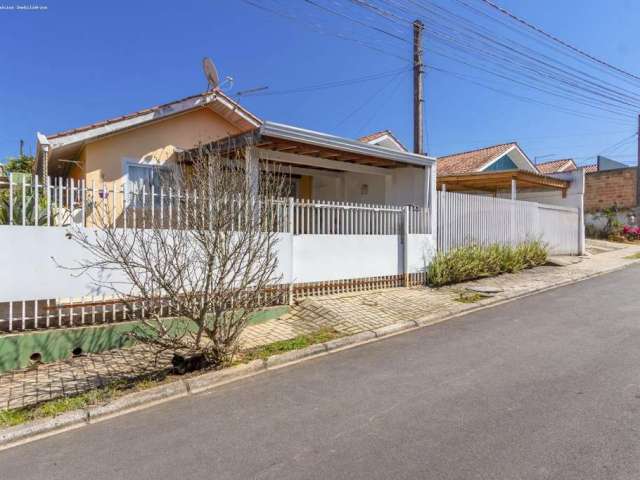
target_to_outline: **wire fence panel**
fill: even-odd
[[[450,192],[438,192],[438,215],[437,240],[438,250],[444,252],[471,244],[482,245],[500,244],[505,245],[514,245],[532,240],[540,240],[548,244],[550,253],[555,254],[579,254],[580,215],[577,209],[516,200]]]

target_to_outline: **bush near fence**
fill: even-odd
[[[428,267],[427,272],[427,282],[429,286],[437,287],[485,277],[495,276],[504,273],[512,273],[545,264],[547,260],[547,248],[541,241],[530,241],[515,246],[495,244],[487,246],[471,245],[444,252],[438,253]]]

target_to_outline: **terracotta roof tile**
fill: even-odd
[[[165,108],[170,105],[183,101],[198,97],[204,94],[196,94],[178,100],[137,111],[132,113],[104,120],[98,122],[73,129],[63,131],[48,135],[47,138],[51,139],[76,133],[107,125],[124,120],[132,118]]]
[[[586,174],[587,173],[593,173],[598,171],[598,165],[596,164],[593,164],[589,165],[584,165],[582,166],[584,169]]]
[[[246,113],[247,113],[251,116],[254,116],[245,109],[232,100],[219,90],[214,90],[189,96],[176,100],[144,109],[128,114],[104,120],[77,128],[55,133],[47,136],[48,139],[53,139],[72,134],[89,130],[136,117],[142,115],[156,111],[162,110],[172,105],[182,102],[214,93],[219,96],[235,104]]]
[[[538,164],[536,166],[539,172],[543,174],[548,174],[562,172],[567,172],[572,171],[577,169],[576,165],[573,159],[558,159],[560,160],[555,160]]]
[[[463,174],[468,173],[475,172],[489,161],[506,152],[513,147],[517,145],[515,142],[511,142],[469,151],[438,157],[437,162],[437,173],[439,176]]]
[[[406,148],[390,130],[386,129],[381,131],[375,132],[358,138],[358,141],[365,143],[369,143],[374,141],[386,135],[390,136],[393,140],[397,142],[404,150],[408,150]]]

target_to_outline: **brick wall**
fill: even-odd
[[[636,206],[636,178],[637,172],[636,168],[626,168],[622,169],[611,170],[589,173],[585,177],[585,191],[584,206],[586,212],[601,210],[601,209],[615,205],[622,208],[631,208]]]

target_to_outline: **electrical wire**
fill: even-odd
[[[304,86],[290,89],[249,93],[242,95],[242,98],[280,95],[284,95],[300,93],[304,93],[321,90],[337,88],[357,84],[394,76],[399,73],[410,71],[412,67],[406,67],[393,70],[345,80],[329,82],[318,84]]]
[[[505,8],[498,5],[490,0],[479,0],[487,5],[530,29],[559,44],[601,65],[617,72],[625,75],[636,80],[640,80],[640,76],[633,74],[622,69],[592,55],[581,49],[570,44],[532,24],[522,18],[517,16]]]

